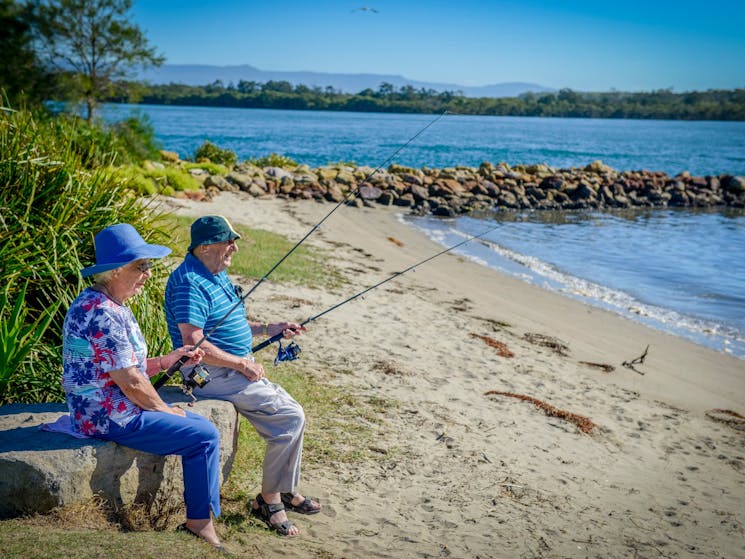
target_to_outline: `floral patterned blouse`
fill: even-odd
[[[63,373],[62,382],[73,426],[80,432],[87,435],[104,434],[108,432],[109,420],[123,427],[142,412],[141,408],[129,400],[111,378],[109,372],[130,367],[137,367],[147,379],[146,369],[147,347],[139,327],[130,309],[113,301],[103,293],[89,288],[81,293],[68,309],[63,328]]]

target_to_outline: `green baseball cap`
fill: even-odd
[[[192,223],[191,228],[191,243],[187,251],[191,252],[200,245],[211,244],[232,240],[240,239],[240,235],[236,232],[230,223],[225,217],[218,215],[202,216]]]

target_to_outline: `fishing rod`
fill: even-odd
[[[247,298],[317,229],[341,206],[357,197],[360,192],[361,185],[365,183],[376,173],[389,163],[405,148],[430,127],[442,118],[449,111],[445,110],[410,138],[382,163],[366,176],[353,191],[351,191],[317,223],[253,285],[217,323],[193,346],[192,350],[198,349],[237,308],[242,306]],[[187,379],[187,387],[202,387],[209,382],[207,370],[201,365],[196,365]],[[188,356],[184,355],[166,371],[153,385],[156,391],[168,382],[173,375],[189,360]]]
[[[392,280],[418,267],[473,240],[481,238],[498,228],[499,224],[477,235],[472,236],[433,255],[412,265],[401,271],[394,273],[390,276],[334,305],[317,314],[310,317],[299,325],[305,326],[330,312],[354,300]],[[279,343],[278,353],[274,363],[276,366],[279,362],[293,360],[298,358],[301,349],[295,342],[291,342],[288,346],[283,347],[281,342],[284,333],[280,333],[258,344],[252,348],[252,353],[259,351],[275,342]]]

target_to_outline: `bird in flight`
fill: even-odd
[[[365,6],[354,9],[350,12],[355,12],[359,11],[364,12],[379,13],[377,9]]]

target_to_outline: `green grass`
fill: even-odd
[[[108,515],[99,503],[90,503],[55,511],[48,515],[0,521],[0,557],[11,559],[64,558],[74,556],[82,559],[109,557],[125,548],[128,556],[140,558],[171,556],[176,549],[178,557],[187,559],[211,556],[210,547],[192,537],[171,530],[181,520],[173,517],[166,531],[155,531],[141,521],[124,523]],[[394,404],[380,398],[363,400],[330,383],[336,373],[308,369],[301,360],[274,367],[268,364],[272,356],[261,354],[265,358],[269,379],[281,385],[303,405],[307,422],[303,459],[305,471],[332,471],[334,464],[380,460],[380,454],[372,449],[375,444],[375,428]],[[260,489],[262,464],[265,444],[246,420],[242,418],[237,451],[230,476],[221,489],[223,513],[216,523],[224,545],[239,557],[257,557],[262,549],[278,550],[289,544],[269,532],[262,523],[247,514],[247,503]],[[314,547],[307,549],[308,557],[327,557],[327,551]],[[127,530],[121,526],[140,524],[140,528]]]
[[[25,521],[5,521],[0,524],[0,556],[5,558],[32,559],[45,559],[77,557],[82,559],[89,558],[109,558],[126,549],[126,556],[134,558],[159,558],[172,556],[174,550],[178,550],[177,556],[181,559],[201,559],[210,555],[209,547],[186,534],[171,532],[121,532],[115,529],[95,529],[87,530],[70,527],[57,527]]]
[[[190,218],[160,215],[158,209],[131,196],[140,175],[133,167],[119,173],[110,166],[112,159],[100,147],[95,135],[85,139],[97,149],[93,155],[77,153],[72,134],[61,123],[34,119],[30,114],[5,111],[0,116],[0,257],[5,305],[0,315],[5,327],[2,342],[9,355],[20,355],[19,339],[14,316],[24,316],[24,324],[33,326],[46,308],[59,301],[59,309],[41,341],[35,341],[22,366],[13,371],[0,396],[0,402],[60,401],[60,332],[65,309],[87,283],[79,277],[79,270],[93,262],[93,236],[107,225],[118,222],[133,223],[148,241],[167,245],[174,249],[172,263],[178,263],[185,253],[189,240]],[[175,555],[185,559],[209,556],[209,546],[188,535],[154,530],[147,521],[140,530],[130,518],[114,517],[96,502],[59,510],[47,515],[0,521],[0,558],[110,557],[125,550],[130,557],[161,557]],[[334,371],[307,370],[301,361],[268,368],[271,379],[283,385],[305,408],[308,420],[304,458],[307,472],[336,463],[379,459],[370,449],[374,425],[390,404],[384,401],[362,401],[328,382]],[[225,541],[238,556],[257,557],[262,545],[279,546],[288,545],[265,530],[264,526],[246,515],[246,500],[259,490],[264,444],[252,427],[244,422],[232,474],[223,489],[223,514],[217,525]],[[242,237],[229,274],[254,279],[262,277],[295,243],[279,235],[238,226]],[[331,266],[323,251],[303,244],[272,275],[269,281],[332,289],[344,283],[340,272]],[[132,308],[145,335],[151,355],[166,352],[169,344],[162,308],[168,266],[155,266],[145,294],[133,299]],[[308,556],[327,557],[323,549],[312,549]],[[16,299],[21,297],[24,306],[14,313]],[[269,352],[258,357],[270,361]],[[176,183],[182,176],[166,178]]]
[[[153,520],[134,522],[129,517],[101,511],[95,502],[38,516],[0,521],[0,558],[108,557],[125,549],[131,557],[164,557],[178,550],[178,556],[187,559],[212,555],[207,545],[187,535],[176,533],[171,529],[181,520],[171,517],[167,531],[158,531],[149,527]],[[373,446],[374,428],[390,404],[385,401],[362,400],[333,384],[334,371],[308,369],[301,360],[275,367],[271,363],[273,352],[269,349],[256,357],[266,365],[271,380],[280,384],[304,406],[307,419],[304,453],[305,472],[323,470],[337,463],[352,463],[380,459],[380,455],[369,448]],[[237,451],[231,474],[222,489],[223,513],[217,524],[224,543],[239,557],[254,557],[266,546],[277,548],[287,544],[266,530],[264,524],[247,515],[247,501],[259,491],[265,444],[249,423],[242,419]],[[293,246],[293,242],[269,232],[237,226],[242,238],[230,270],[231,276],[260,277]],[[273,281],[295,283],[322,288],[339,286],[343,280],[341,274],[329,265],[323,251],[302,245],[271,277]],[[173,264],[178,263],[188,247],[191,218],[166,215],[156,218],[154,225],[168,234],[168,243],[174,250]],[[137,298],[135,312],[146,313],[162,306],[162,287]],[[153,282],[164,283],[168,266],[155,266]],[[323,549],[308,550],[309,556],[326,557]],[[167,344],[167,335],[161,331],[162,342]]]
[[[333,463],[351,463],[371,457],[368,446],[372,440],[371,425],[379,422],[381,414],[391,406],[391,402],[364,401],[331,384],[319,381],[317,375],[329,378],[328,371],[316,371],[307,369],[301,360],[289,363],[285,362],[276,367],[270,364],[274,356],[271,350],[256,356],[265,365],[269,379],[285,388],[305,409],[307,425],[304,445],[303,460],[306,465],[327,465]],[[260,486],[262,461],[265,446],[263,441],[246,421],[242,420],[239,438],[239,451],[233,466],[234,471],[244,473],[231,476],[224,488],[224,493],[232,499],[244,500],[253,496]]]

